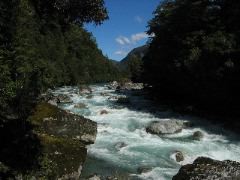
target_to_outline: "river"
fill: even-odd
[[[76,87],[68,87],[60,88],[54,91],[55,94],[67,94],[72,97],[73,103],[69,104],[61,105],[61,108],[66,109],[90,119],[98,123],[98,134],[95,144],[89,146],[88,151],[88,157],[82,172],[82,177],[88,176],[95,173],[107,176],[110,175],[117,175],[122,177],[122,179],[135,179],[158,180],[170,180],[178,171],[181,166],[193,162],[198,156],[204,156],[219,160],[231,160],[240,161],[240,142],[236,135],[225,130],[219,125],[208,123],[200,118],[181,115],[173,112],[165,107],[156,107],[154,103],[135,92],[126,94],[130,97],[131,104],[127,105],[123,105],[117,104],[114,98],[121,95],[103,85],[92,85],[91,88],[93,90],[92,97],[84,95],[79,95]],[[145,129],[148,124],[153,121],[165,121],[170,119],[185,120],[191,121],[194,125],[192,128],[184,129],[180,133],[169,135],[160,136],[148,134]],[[180,150],[184,155],[184,162],[176,163],[174,153]],[[197,131],[201,131],[204,135],[203,139],[197,141],[192,139],[192,134]],[[140,174],[136,171],[140,167],[147,167],[152,169],[148,172]],[[84,108],[75,108],[74,104],[83,103],[88,107]],[[109,113],[100,115],[102,110],[105,110]]]

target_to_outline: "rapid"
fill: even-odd
[[[88,148],[88,157],[83,169],[82,178],[96,173],[105,176],[122,176],[122,180],[127,175],[129,179],[164,180],[170,180],[177,173],[181,166],[193,162],[198,156],[204,156],[219,160],[231,160],[240,161],[240,140],[232,133],[223,129],[220,125],[212,124],[199,118],[176,113],[163,106],[156,106],[152,101],[145,98],[139,93],[133,91],[126,94],[120,94],[110,89],[105,84],[91,85],[92,93],[91,97],[86,95],[79,95],[77,87],[67,87],[59,88],[54,91],[55,94],[68,94],[71,98],[73,103],[59,105],[62,108],[83,116],[98,123],[98,132],[96,142]],[[183,129],[180,133],[159,136],[147,133],[145,129],[148,124],[154,121],[167,121],[172,119],[181,120],[186,120],[191,122],[195,125],[191,128]],[[130,104],[117,104],[116,99],[122,95],[127,95],[130,99]],[[197,131],[201,131],[204,136],[200,141],[192,140],[192,134]],[[184,161],[176,162],[175,155],[176,151],[182,152],[184,156]],[[75,104],[83,103],[87,106],[83,108],[76,108]],[[138,168],[147,168],[148,171],[140,173]]]

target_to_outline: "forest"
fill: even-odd
[[[5,178],[11,178],[14,172],[28,173],[34,168],[44,168],[46,164],[39,165],[38,159],[41,155],[40,149],[36,136],[32,131],[32,124],[27,121],[35,106],[39,99],[39,95],[45,92],[50,88],[68,85],[78,85],[88,83],[96,83],[112,81],[118,78],[119,74],[116,68],[98,47],[95,39],[92,34],[84,29],[84,23],[94,23],[99,26],[103,21],[108,19],[108,15],[103,0],[72,1],[64,0],[10,0],[8,1],[0,1],[0,140],[1,144],[0,155],[0,179]]]
[[[104,20],[108,18],[107,12],[102,1],[65,1],[23,0],[13,0],[9,1],[0,1],[0,25],[1,29],[0,38],[0,110],[0,114],[3,118],[11,114],[25,117],[28,113],[27,102],[31,103],[42,92],[52,87],[67,85],[74,85],[86,83],[106,82],[116,79],[118,75],[117,69],[112,64],[102,53],[98,48],[95,40],[91,33],[87,32],[83,27],[83,23],[88,22],[94,22],[99,25]]]
[[[153,36],[150,41],[150,47],[147,54],[143,59],[144,63],[143,68],[142,80],[151,87],[151,91],[158,102],[162,102],[187,108],[192,111],[196,110],[202,113],[214,114],[219,116],[232,117],[239,117],[240,99],[239,93],[240,89],[239,83],[240,81],[240,23],[239,19],[240,15],[240,2],[236,0],[177,0],[173,1],[169,0],[165,0],[159,6],[154,13],[155,17],[149,22],[148,34]]]

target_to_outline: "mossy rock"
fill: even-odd
[[[43,153],[45,157],[48,157],[51,161],[54,166],[48,168],[52,168],[51,171],[56,173],[58,177],[60,177],[73,174],[77,174],[80,166],[82,166],[85,161],[87,154],[87,150],[84,144],[80,141],[67,138],[61,138],[43,134],[39,135],[43,149]],[[79,175],[74,175],[77,176]]]
[[[97,123],[94,122],[81,116],[73,114],[69,112],[62,110],[55,106],[51,105],[47,103],[42,103],[38,104],[32,116],[30,116],[29,120],[32,124],[36,126],[36,129],[38,132],[53,135],[59,137],[64,137],[81,140],[88,144],[94,143],[96,137],[97,131]]]
[[[28,118],[28,122],[34,125],[34,131],[39,139],[42,151],[42,156],[40,159],[41,170],[38,172],[36,177],[42,177],[46,179],[58,179],[56,178],[65,179],[77,179],[80,175],[82,166],[85,161],[87,154],[86,144],[90,144],[94,143],[96,137],[97,131],[97,123],[94,122],[81,116],[76,115],[64,110],[59,109],[58,107],[44,102],[40,102],[36,107],[32,115]]]
[[[28,119],[33,125],[40,126],[42,125],[44,118],[50,118],[48,117],[57,118],[57,116],[59,112],[60,111],[58,107],[45,102],[40,102],[42,103],[39,103],[36,107],[34,111],[30,117]]]

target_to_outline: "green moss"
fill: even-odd
[[[58,113],[59,113],[60,110],[57,108],[59,107],[57,107],[45,102],[42,102],[38,104],[35,109],[33,114],[27,119],[34,125],[40,126],[42,123],[44,118],[50,118],[48,117],[56,118]]]
[[[66,174],[70,174],[77,171],[80,165],[82,165],[85,160],[87,153],[87,149],[86,149],[84,144],[77,140],[75,140],[68,138],[61,138],[48,135],[44,134],[40,134],[42,135],[39,135],[40,140],[43,147],[43,153],[44,157],[51,160],[51,164],[54,166],[50,166],[46,168],[47,172],[52,172],[56,173],[59,177]]]
[[[41,148],[41,156],[39,159],[40,170],[35,173],[39,179],[56,179],[63,176],[67,175],[78,174],[78,170],[80,166],[84,164],[87,154],[87,150],[84,143],[77,138],[85,134],[96,135],[97,124],[83,117],[71,114],[45,102],[40,102],[35,108],[34,112],[32,114],[28,119],[29,122],[34,125],[34,130],[39,140]]]

